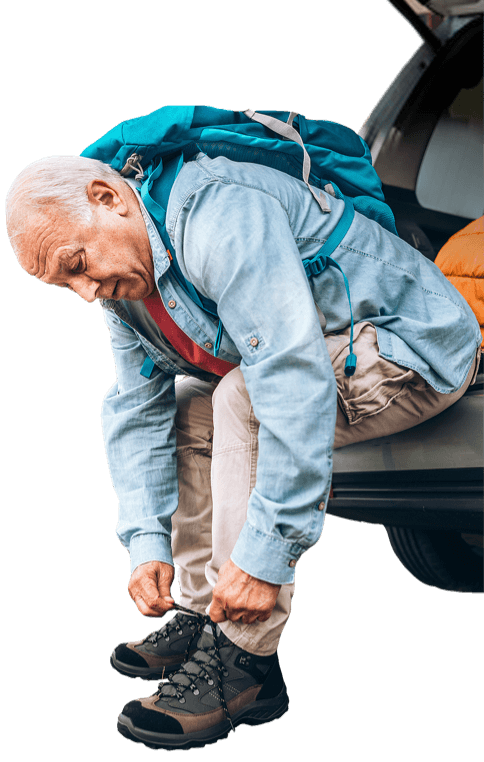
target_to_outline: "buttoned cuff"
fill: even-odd
[[[295,574],[294,567],[306,548],[298,543],[263,533],[246,522],[240,534],[231,556],[231,560],[243,571],[258,579],[275,584],[293,584]]]
[[[131,568],[131,573],[141,564],[151,561],[159,561],[174,566],[170,540],[165,534],[159,533],[136,534],[131,538],[129,547]]]

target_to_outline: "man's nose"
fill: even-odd
[[[93,280],[89,278],[89,279],[76,280],[70,284],[71,288],[82,298],[87,302],[92,303],[96,298],[96,294],[101,282]]]

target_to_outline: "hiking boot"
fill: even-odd
[[[177,672],[169,676],[167,683],[160,683],[157,692],[150,697],[129,702],[118,717],[118,731],[127,738],[152,748],[181,749],[200,747],[226,737],[231,729],[242,723],[253,725],[268,722],[281,716],[288,710],[288,697],[276,653],[270,656],[257,656],[238,648],[213,623],[206,625],[198,643],[198,650]]]
[[[122,674],[131,677],[140,677],[144,679],[164,679],[171,673],[176,672],[184,661],[195,652],[197,639],[203,629],[203,622],[194,612],[193,616],[178,612],[170,621],[159,630],[152,633],[146,638],[140,641],[120,644],[115,649],[111,657],[111,665]]]

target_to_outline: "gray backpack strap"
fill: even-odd
[[[328,213],[331,211],[324,195],[321,191],[317,194],[309,184],[309,177],[311,161],[300,135],[292,125],[293,120],[297,114],[296,112],[291,112],[287,123],[281,121],[273,117],[253,111],[249,109],[243,112],[246,116],[254,121],[258,122],[285,138],[299,144],[304,152],[303,171],[303,180],[307,186],[323,212]]]

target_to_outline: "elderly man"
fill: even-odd
[[[7,203],[8,231],[21,266],[45,283],[69,288],[90,303],[100,298],[111,337],[118,381],[104,400],[103,427],[111,474],[120,504],[118,535],[131,554],[130,594],[143,615],[156,617],[178,607],[170,622],[141,641],[117,646],[111,664],[125,675],[167,679],[152,697],[128,703],[119,718],[119,732],[145,744],[169,749],[203,745],[225,737],[232,725],[264,723],[283,715],[289,702],[277,657],[277,645],[290,610],[296,562],[320,535],[330,490],[333,448],[402,430],[432,417],[459,399],[476,374],[481,334],[472,310],[439,270],[406,243],[358,213],[334,256],[348,279],[355,325],[353,349],[359,360],[354,377],[344,374],[350,331],[350,313],[343,275],[333,268],[308,282],[300,260],[315,254],[342,216],[344,203],[327,194],[330,214],[323,215],[304,183],[274,169],[198,154],[183,166],[170,193],[166,223],[181,269],[200,294],[216,302],[223,329],[190,298],[173,275],[170,257],[140,196],[137,185],[98,161],[77,157],[52,157],[29,166],[14,182]],[[180,571],[181,607],[171,597],[174,560]],[[308,632],[307,648],[317,647],[314,634]]]

